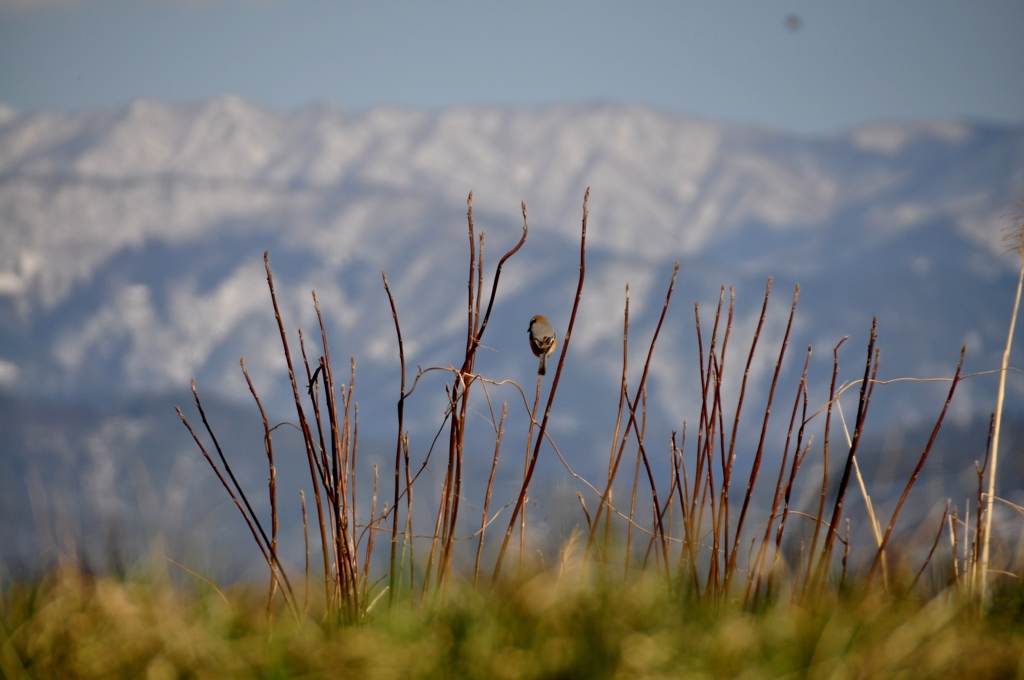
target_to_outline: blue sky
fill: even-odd
[[[985,0],[687,0],[470,2],[458,0],[434,2],[310,0],[0,0],[0,101],[21,110],[113,108],[143,96],[181,103],[231,92],[280,111],[327,101],[354,111],[385,104],[434,109],[471,105],[532,106],[560,103],[631,101],[682,114],[766,125],[803,133],[828,133],[869,121],[964,118],[1001,123],[1024,123],[1024,2]]]

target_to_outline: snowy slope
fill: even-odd
[[[656,363],[654,412],[666,428],[695,417],[696,349],[692,302],[700,300],[707,318],[722,286],[736,286],[736,337],[748,343],[767,277],[775,276],[772,312],[752,374],[757,387],[771,374],[794,284],[803,285],[787,371],[798,373],[805,345],[814,344],[818,383],[828,379],[833,344],[851,334],[844,360],[852,376],[858,373],[871,316],[879,316],[883,377],[951,375],[961,344],[968,343],[970,371],[997,367],[1013,292],[1015,256],[998,259],[1000,234],[1024,189],[1024,127],[1002,128],[953,122],[872,125],[829,137],[801,138],[765,130],[676,117],[636,106],[456,110],[436,113],[384,108],[356,114],[327,106],[286,114],[268,111],[231,96],[186,107],[141,100],[121,110],[0,116],[0,380],[8,394],[76,399],[101,399],[181,390],[194,375],[201,387],[241,401],[249,398],[236,363],[242,354],[271,407],[282,411],[290,399],[262,269],[262,252],[269,249],[287,322],[317,336],[309,290],[317,290],[337,357],[355,356],[363,419],[390,427],[397,388],[397,350],[379,271],[386,269],[398,302],[410,366],[457,363],[465,326],[465,195],[474,190],[477,229],[486,231],[488,272],[520,233],[519,200],[528,205],[531,230],[527,245],[506,267],[480,370],[530,386],[533,358],[525,348],[526,319],[541,311],[564,329],[576,284],[582,196],[591,187],[587,282],[562,397],[568,405],[560,425],[566,433],[592,427],[613,406],[621,356],[621,310],[625,284],[631,287],[633,365],[638,369],[675,261],[683,266]],[[941,390],[901,390],[877,417],[931,418]],[[992,380],[980,378],[966,383],[957,411],[962,418],[991,409]],[[424,400],[425,422],[435,422],[444,395],[438,384]],[[1017,380],[1010,386],[1018,403],[1024,388]]]

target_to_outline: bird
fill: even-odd
[[[528,329],[530,345],[533,352],[536,356],[540,357],[538,371],[538,376],[546,375],[546,358],[554,352],[557,344],[557,340],[555,332],[547,318],[541,315],[536,315],[531,318]]]

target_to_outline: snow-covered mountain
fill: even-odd
[[[565,326],[576,281],[582,195],[591,186],[588,250],[591,259],[574,359],[598,373],[616,377],[623,287],[631,283],[636,337],[658,309],[674,260],[683,264],[676,305],[681,343],[690,341],[691,301],[715,302],[719,285],[735,285],[743,320],[757,309],[766,277],[775,275],[775,296],[785,308],[794,282],[803,286],[796,340],[825,354],[842,334],[865,335],[872,314],[878,314],[888,375],[931,375],[951,367],[963,342],[980,365],[993,365],[1008,319],[1016,257],[996,258],[1015,198],[1024,195],[1024,127],[998,128],[960,123],[877,124],[826,138],[808,138],[676,117],[635,106],[426,112],[382,108],[356,115],[325,107],[276,114],[231,96],[188,107],[141,100],[122,110],[64,114],[3,115],[0,131],[0,376],[14,394],[72,397],[173,390],[194,376],[231,394],[239,384],[237,358],[244,354],[257,377],[282,374],[259,256],[269,249],[291,323],[311,328],[310,290],[316,288],[341,355],[354,355],[362,366],[396,366],[397,352],[379,271],[387,269],[415,364],[455,361],[464,314],[467,193],[474,190],[477,229],[487,231],[487,261],[493,263],[520,233],[519,201],[530,209],[530,240],[505,271],[496,312],[511,334],[489,338],[496,364],[508,375],[525,374],[532,360],[524,350],[525,319],[540,310]]]
[[[624,286],[631,290],[631,386],[635,384],[676,260],[681,271],[653,367],[649,433],[659,443],[686,420],[695,421],[699,381],[692,303],[699,300],[706,333],[722,285],[736,287],[732,388],[735,394],[768,276],[775,277],[770,313],[752,369],[753,411],[761,411],[795,284],[803,286],[786,366],[785,399],[790,402],[807,344],[813,345],[812,394],[823,397],[832,368],[832,348],[844,335],[843,378],[861,374],[871,317],[879,318],[880,377],[950,377],[963,344],[968,344],[967,372],[998,368],[1020,262],[1015,253],[1001,257],[1000,237],[1024,192],[1024,128],[949,122],[869,125],[829,137],[803,138],[768,130],[679,117],[632,105],[424,112],[383,107],[358,114],[326,106],[279,114],[232,96],[188,106],[141,100],[121,110],[68,113],[0,111],[0,388],[11,398],[114,403],[142,395],[180,393],[194,376],[200,389],[247,405],[250,398],[237,364],[241,355],[270,409],[286,414],[291,398],[263,270],[262,253],[269,250],[286,325],[319,338],[310,290],[319,297],[336,366],[355,356],[361,437],[392,442],[398,385],[398,347],[380,272],[385,269],[399,310],[409,367],[458,364],[464,343],[467,258],[466,197],[473,190],[476,231],[486,231],[486,287],[498,259],[521,234],[520,200],[529,207],[530,231],[525,247],[507,263],[477,369],[492,378],[517,380],[531,394],[536,364],[525,339],[528,318],[544,312],[561,332],[568,320],[577,283],[582,198],[590,186],[587,279],[551,431],[577,459],[606,455],[621,366]],[[900,383],[889,388],[872,419],[915,423],[934,419],[947,386]],[[951,416],[965,422],[994,408],[995,378],[978,376],[961,385]],[[446,402],[441,378],[426,380],[409,410],[411,428],[439,425]],[[1022,411],[1024,380],[1011,378],[1008,409]],[[496,390],[495,399],[516,402],[517,394]]]

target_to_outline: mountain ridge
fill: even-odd
[[[946,314],[978,317],[933,332],[923,328],[924,352],[908,347],[910,328],[899,329],[897,356],[911,374],[951,368],[962,340],[982,338],[979,363],[991,362],[1007,319],[1013,258],[995,259],[1013,194],[1024,188],[1024,126],[989,126],[956,122],[872,123],[841,134],[803,138],[772,130],[684,118],[628,104],[439,111],[381,108],[355,114],[322,105],[280,114],[229,95],[186,106],[141,99],[121,109],[97,112],[20,114],[0,126],[0,357],[7,391],[45,396],[180,389],[192,375],[238,395],[237,356],[256,356],[249,366],[281,378],[258,257],[268,249],[280,279],[287,313],[308,329],[313,321],[308,291],[317,289],[333,335],[341,334],[357,359],[382,366],[396,362],[393,331],[379,284],[379,270],[387,269],[412,346],[438,362],[458,343],[464,285],[457,273],[465,256],[465,199],[472,189],[478,231],[486,230],[488,263],[521,232],[518,204],[525,199],[531,216],[529,245],[502,274],[503,313],[523,316],[568,300],[574,285],[583,189],[592,187],[588,250],[600,267],[589,275],[577,348],[604,348],[586,363],[614,363],[624,285],[632,282],[635,318],[654,308],[673,260],[683,263],[682,287],[705,304],[714,304],[719,286],[735,285],[748,327],[769,276],[776,276],[776,292],[802,282],[804,301],[796,319],[821,355],[843,335],[865,331],[873,313],[900,325],[913,309],[886,310],[885,300],[963,298],[968,290],[994,300],[993,290],[1004,290],[1007,303],[981,308],[966,298]],[[528,363],[512,356],[499,362],[502,370]],[[676,336],[692,333],[683,311]],[[499,333],[515,338],[514,324]]]

